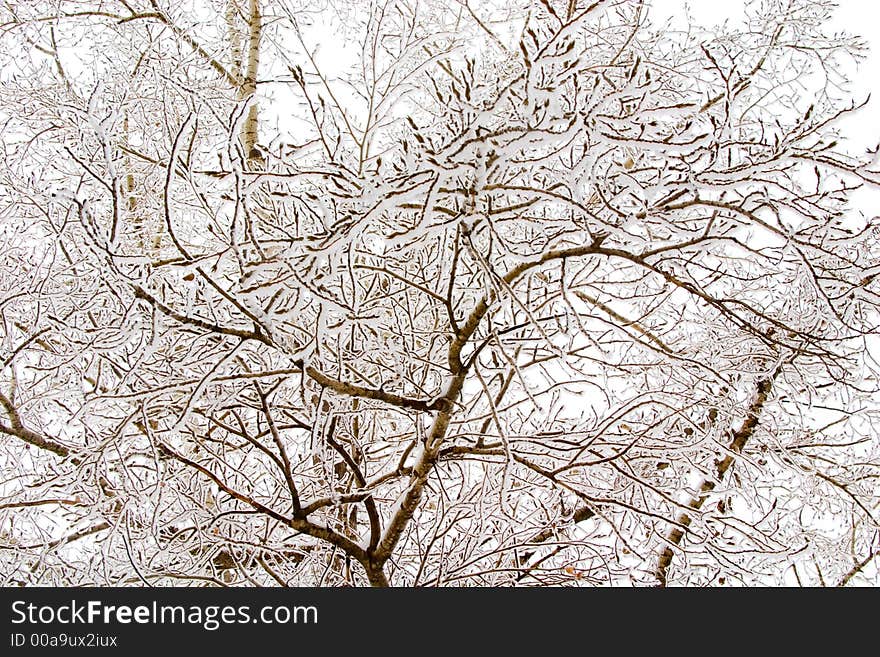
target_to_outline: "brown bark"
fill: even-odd
[[[740,454],[753,434],[759,422],[760,415],[772,390],[774,381],[781,369],[777,369],[772,375],[757,382],[755,396],[749,408],[747,416],[740,428],[735,431],[728,447],[730,453],[723,459],[716,462],[715,479],[704,479],[700,487],[700,494],[691,500],[688,506],[695,511],[701,509],[709,494],[723,478],[733,463],[735,454]],[[684,529],[677,527],[667,535],[667,544],[660,556],[655,574],[661,588],[667,586],[668,571],[675,553],[674,548],[679,546],[684,536]],[[678,519],[679,524],[689,528],[692,522],[692,515],[683,512]]]

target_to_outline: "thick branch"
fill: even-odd
[[[244,339],[255,340],[271,346],[272,342],[269,337],[260,332],[224,327],[202,319],[187,316],[172,309],[157,299],[137,284],[131,284],[136,298],[144,300],[148,302],[164,314],[182,323],[201,328],[216,333],[238,337]]]
[[[405,397],[379,389],[372,389],[333,379],[311,366],[304,366],[304,372],[321,386],[328,388],[341,395],[366,398],[382,401],[390,405],[426,412],[433,410],[436,406],[436,402],[432,402]]]
[[[16,437],[27,443],[37,447],[51,452],[61,457],[68,457],[71,451],[63,445],[51,439],[45,437],[29,429],[24,426],[19,415],[12,402],[4,394],[0,393],[0,405],[2,405],[9,418],[11,427],[0,423],[0,432]]]
[[[715,479],[704,479],[700,487],[700,494],[687,504],[695,511],[701,509],[710,492],[714,490],[734,462],[734,455],[740,454],[758,426],[760,415],[771,393],[774,381],[782,369],[778,368],[770,377],[758,381],[756,385],[756,394],[750,406],[745,420],[738,430],[734,432],[732,439],[728,447],[728,455],[716,463]],[[676,527],[667,536],[668,545],[664,548],[659,558],[655,574],[661,587],[665,587],[667,583],[668,571],[674,555],[674,548],[679,546],[684,536],[685,529]],[[678,517],[678,522],[685,527],[691,526],[692,516],[684,512]]]

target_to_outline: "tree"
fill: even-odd
[[[198,0],[183,8],[162,0],[95,0],[63,3],[12,3],[3,10],[3,394],[3,580],[6,584],[402,585],[733,584],[877,582],[879,447],[877,432],[878,220],[849,207],[853,190],[877,187],[876,149],[864,154],[841,138],[838,125],[856,108],[845,75],[865,46],[857,38],[824,32],[831,5],[823,0],[775,0],[749,5],[744,24],[678,32],[652,23],[648,4],[634,0],[517,0],[295,4],[290,0]]]

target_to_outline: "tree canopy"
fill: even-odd
[[[846,79],[865,49],[861,39],[826,29],[832,5],[824,0],[768,0],[749,4],[741,21],[680,31],[654,18],[648,1],[582,0],[303,2],[296,0],[33,0],[0,9],[0,116],[2,120],[0,324],[3,366],[0,376],[0,582],[6,585],[725,585],[877,583],[880,542],[880,440],[877,436],[878,217],[850,203],[854,191],[880,184],[876,149],[842,138],[839,127],[866,99]]]

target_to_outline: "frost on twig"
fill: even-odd
[[[649,585],[877,583],[877,431],[878,221],[861,203],[880,183],[875,152],[845,137],[846,120],[862,106],[859,90],[845,90],[863,42],[826,29],[830,3],[818,0],[749,2],[741,21],[671,30],[648,1],[323,2],[224,0],[195,9],[165,0],[55,3],[39,0],[0,8],[2,62],[0,348],[0,442],[2,453],[0,584],[211,585]]]

